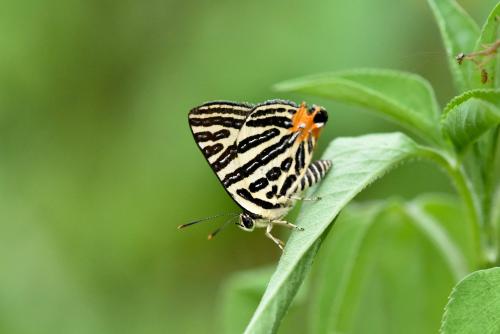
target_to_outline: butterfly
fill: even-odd
[[[271,100],[255,105],[222,101],[209,102],[192,109],[189,114],[189,124],[194,138],[205,158],[227,192],[243,211],[240,215],[237,223],[244,231],[252,231],[256,228],[265,228],[265,235],[283,250],[284,243],[270,233],[275,225],[297,230],[303,229],[282,219],[300,198],[300,193],[320,181],[333,164],[328,160],[318,160],[311,163],[314,150],[321,131],[327,122],[329,116],[324,108],[314,105],[309,108],[304,102],[300,105],[284,100]],[[190,223],[179,226],[179,228],[194,224]]]

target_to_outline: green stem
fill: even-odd
[[[478,254],[479,266],[480,268],[489,267],[492,261],[491,256],[491,250],[485,236],[483,229],[485,228],[484,219],[481,208],[481,202],[474,190],[473,186],[468,177],[463,166],[449,166],[448,171],[453,179],[458,192],[465,204],[468,210],[471,223],[471,229],[473,233],[473,237],[475,244],[475,248]]]
[[[495,178],[496,172],[496,157],[499,134],[499,127],[498,127],[492,131],[490,144],[487,153],[484,174],[484,212],[486,216],[484,220],[485,224],[484,231],[492,254],[493,262],[497,262],[499,253],[498,244],[498,240],[496,228],[495,210],[496,182]]]
[[[497,255],[500,254],[500,233],[499,229],[500,219],[500,184],[499,184],[496,189],[495,194],[494,192],[492,203],[491,222],[492,228],[495,234],[495,238],[497,243]],[[496,261],[496,266],[500,266],[500,258],[498,255]]]
[[[488,256],[489,252],[482,233],[483,223],[483,217],[480,200],[476,194],[472,185],[462,165],[458,163],[456,159],[448,156],[447,154],[430,148],[421,146],[421,156],[429,159],[435,162],[447,171],[454,183],[456,190],[463,201],[467,210],[469,217],[470,228],[476,254],[480,268],[486,266],[491,262]]]
[[[497,258],[496,265],[500,266],[500,210],[500,126],[497,126],[496,131],[496,135],[493,154],[493,161],[492,168],[493,172],[492,181],[493,188],[492,203],[490,218],[490,222],[493,231],[497,249]]]
[[[492,249],[491,241],[489,237],[491,233],[489,230],[489,224],[486,224],[484,215],[483,214],[481,201],[468,177],[463,166],[457,166],[457,168],[448,169],[454,180],[457,190],[464,201],[468,209],[470,218],[472,222],[472,227],[473,235],[478,253],[479,265],[480,268],[488,268],[492,266],[496,259],[495,251],[497,250]]]

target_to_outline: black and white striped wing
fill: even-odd
[[[299,107],[295,103],[286,101],[270,101],[256,106],[251,112],[239,132],[236,142],[238,163],[234,165],[235,169],[229,169],[227,173],[222,180],[224,186],[239,205],[247,211],[265,219],[278,219],[282,217],[289,211],[293,204],[289,197],[300,187],[300,181],[303,177],[311,161],[316,141],[311,135],[306,141],[299,138],[300,131],[295,130],[294,117]]]
[[[249,104],[217,101],[207,103],[192,109],[189,114],[189,123],[195,140],[209,164],[216,174],[222,182],[226,174],[234,170],[238,167],[236,141],[238,134],[251,110],[253,106]]]

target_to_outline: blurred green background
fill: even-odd
[[[217,332],[221,285],[232,273],[277,262],[280,252],[261,232],[247,234],[232,226],[208,243],[205,236],[217,226],[216,221],[179,232],[175,226],[197,218],[236,210],[196,147],[186,122],[189,108],[213,99],[258,102],[277,97],[325,105],[331,120],[323,134],[318,154],[335,137],[398,130],[398,128],[362,110],[302,96],[288,96],[274,93],[270,86],[279,81],[313,73],[359,67],[383,67],[415,72],[432,81],[442,105],[454,94],[438,31],[428,6],[424,0],[253,1],[0,1],[0,333],[114,333]],[[408,199],[421,192],[452,192],[446,176],[426,163],[401,167],[359,195],[359,201],[398,195]],[[477,21],[482,23],[496,0],[464,0],[460,2]]]

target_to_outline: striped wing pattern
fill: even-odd
[[[235,144],[238,134],[253,106],[248,104],[221,101],[207,103],[193,109],[189,112],[189,123],[195,140],[209,164],[216,174],[219,180],[223,180],[228,171],[234,170],[238,167],[236,146]]]
[[[257,106],[252,111],[246,120],[238,135],[237,142],[239,167],[224,178],[223,184],[233,196],[239,205],[249,212],[256,214],[267,219],[278,219],[284,216],[291,208],[293,204],[289,197],[293,192],[306,171],[311,159],[315,144],[315,139],[311,135],[309,143],[297,140],[298,132],[292,131],[293,125],[293,118],[299,108],[295,103],[286,101],[270,101]]]
[[[229,102],[211,102],[193,109],[189,115],[189,122],[195,139],[202,152],[226,190],[239,206],[254,217],[272,220],[279,219],[285,215],[294,204],[290,196],[316,183],[322,178],[331,166],[331,161],[317,161],[311,165],[312,156],[316,143],[317,137],[312,135],[301,137],[301,129],[297,129],[295,117],[300,107],[292,102],[280,100],[271,100],[255,106]]]

